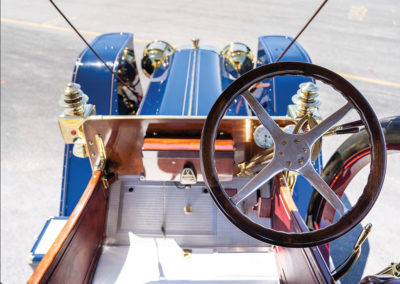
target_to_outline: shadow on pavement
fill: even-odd
[[[331,256],[335,267],[339,266],[346,258],[351,252],[362,230],[363,226],[359,224],[352,230],[340,238],[330,243],[331,245]],[[349,284],[357,283],[361,280],[363,276],[366,263],[370,250],[368,238],[362,246],[361,254],[359,258],[351,270],[340,280],[342,284],[351,283]],[[343,203],[349,208],[352,206],[349,201],[345,194],[342,199]]]

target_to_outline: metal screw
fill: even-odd
[[[188,205],[187,204],[184,208],[184,213],[187,214],[191,214],[192,212],[192,206]]]
[[[96,153],[92,153],[91,155],[93,158],[96,157]]]
[[[297,138],[294,140],[295,144],[297,144],[301,141]]]
[[[292,162],[291,164],[291,161],[287,161],[286,164],[288,167],[291,166]]]
[[[285,154],[283,152],[279,152],[278,154],[279,156],[283,156]]]
[[[89,142],[89,145],[93,145],[93,141],[89,140],[88,144]]]
[[[304,153],[307,153],[307,148],[304,147],[303,150]]]
[[[301,166],[304,162],[304,160],[303,159],[299,159],[298,162]]]
[[[285,140],[283,140],[282,143],[283,145],[287,145],[288,142]]]

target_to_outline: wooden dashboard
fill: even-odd
[[[197,173],[201,173],[199,156],[201,133],[206,117],[156,116],[138,116],[134,117],[118,116],[92,116],[83,125],[92,167],[98,162],[99,154],[95,140],[95,135],[101,135],[105,146],[110,170],[120,175],[143,175],[148,180],[175,180],[185,163],[191,162]],[[226,117],[221,121],[215,145],[217,170],[223,175],[231,179],[234,174],[237,164],[250,158],[261,150],[253,141],[253,131],[259,124],[259,120],[255,117]],[[283,117],[275,117],[274,120],[282,127],[294,123],[291,119]],[[168,174],[160,176],[160,171]]]

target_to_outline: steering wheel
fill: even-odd
[[[358,90],[342,77],[327,69],[313,64],[298,62],[281,62],[261,66],[246,73],[231,84],[219,97],[210,111],[203,128],[201,140],[201,159],[202,169],[206,184],[215,203],[226,217],[236,226],[244,232],[257,239],[274,245],[290,247],[306,247],[319,245],[336,239],[352,229],[367,215],[378,197],[382,186],[386,167],[386,152],[383,134],[378,120],[372,108]],[[341,216],[337,222],[324,228],[313,231],[297,233],[279,231],[264,227],[252,221],[242,213],[238,207],[239,203],[269,180],[284,170],[290,170],[304,176],[324,198],[328,202],[332,205]],[[268,129],[274,141],[274,157],[261,171],[231,197],[226,194],[218,178],[215,163],[215,156],[214,145],[220,121],[233,100],[242,95],[259,119],[262,125]],[[371,165],[367,183],[360,198],[352,208],[348,209],[315,170],[311,161],[311,151],[313,144],[321,138],[323,134],[338,122],[353,108],[358,112],[368,134],[371,147]],[[347,103],[305,134],[290,134],[283,131],[275,122],[249,91],[250,87],[265,79],[285,75],[298,75],[313,78],[331,86],[346,99]]]

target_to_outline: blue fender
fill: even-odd
[[[75,67],[73,72],[72,81],[81,85],[82,91],[89,96],[89,103],[95,105],[97,114],[102,115],[118,115],[118,104],[117,79],[89,49],[85,48],[76,60]],[[79,158],[74,156],[72,152],[73,145],[68,143],[65,147],[60,208],[59,216],[69,216],[73,210],[80,198],[87,185],[87,181],[91,178],[92,170],[88,158]],[[114,71],[117,72],[119,62],[123,51],[127,46],[133,42],[133,34],[129,33],[112,33],[101,35],[94,39],[91,45],[93,48]]]

